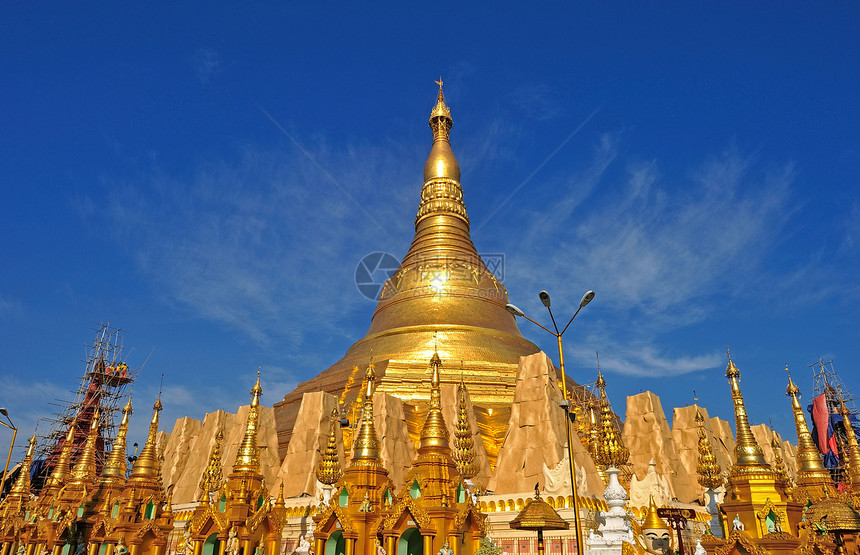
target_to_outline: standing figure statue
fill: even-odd
[[[23,544],[19,546],[17,550],[17,555],[24,555],[26,551],[26,548]]]
[[[386,555],[386,551],[385,549],[378,538],[376,538],[375,541],[375,545],[376,555]]]
[[[437,555],[453,555],[453,550],[451,549],[448,541],[444,541],[442,548],[437,552]]]
[[[228,538],[225,547],[225,552],[231,555],[238,555],[239,551],[240,551],[239,542],[235,528],[231,527],[228,534]]]
[[[258,543],[258,544],[254,551],[254,555],[265,555],[265,548],[264,548],[262,540]]]
[[[125,546],[124,541],[122,537],[120,537],[115,547],[115,551],[116,555],[128,555],[129,551],[127,547]]]

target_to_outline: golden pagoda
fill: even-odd
[[[843,418],[847,441],[847,460],[848,458],[847,481],[849,484],[855,506],[860,505],[860,448],[852,425],[849,416],[849,412],[843,399],[840,399],[840,411]]]
[[[450,134],[453,123],[450,110],[445,101],[440,80],[437,99],[429,117],[433,140],[425,167],[413,241],[400,266],[383,287],[366,336],[350,347],[342,359],[312,379],[301,384],[275,405],[280,454],[285,455],[303,393],[321,390],[353,400],[361,393],[357,388],[349,390],[355,368],[374,356],[379,390],[395,396],[420,410],[405,410],[414,442],[420,427],[418,417],[426,408],[429,399],[425,384],[428,377],[426,361],[434,351],[434,337],[445,346],[440,355],[447,360],[461,360],[476,418],[490,462],[494,464],[507,427],[520,357],[538,352],[539,348],[522,336],[512,315],[504,309],[509,300],[505,287],[486,266],[471,240],[469,220],[463,198],[459,166],[451,147]],[[457,384],[452,375],[444,383]]]
[[[782,534],[795,533],[802,516],[802,506],[790,498],[786,481],[766,461],[762,450],[752,434],[740,386],[740,372],[730,357],[726,373],[731,389],[736,425],[735,462],[731,468],[722,509],[728,522],[737,521],[741,524],[732,524],[731,528],[742,528],[751,538],[760,540],[777,531]],[[777,543],[773,549],[781,550],[791,543]],[[787,538],[769,538],[781,541]]]
[[[695,420],[698,426],[698,451],[697,470],[698,483],[707,489],[712,491],[717,489],[722,486],[725,480],[708,437],[704,427],[704,419],[697,405]]]
[[[330,504],[323,503],[314,519],[315,553],[343,553],[347,555],[378,555],[383,548],[387,553],[423,553],[429,555],[441,550],[449,550],[454,555],[472,555],[477,547],[479,538],[486,534],[486,517],[476,508],[452,456],[447,429],[441,407],[441,359],[435,351],[430,363],[431,373],[430,404],[421,429],[418,453],[399,491],[389,478],[379,454],[379,445],[373,418],[374,370],[372,365],[368,366],[360,428],[356,436],[352,461],[335,485],[336,493]]]
[[[800,391],[789,374],[789,380],[785,395],[790,396],[798,441],[798,449],[796,458],[798,462],[797,487],[793,496],[800,502],[805,503],[810,500],[814,501],[824,496],[826,490],[833,490],[833,484],[830,473],[824,466],[821,455],[814,442],[806,422],[803,409],[800,402]]]
[[[201,494],[199,502],[186,526],[185,551],[194,555],[216,555],[228,552],[234,555],[241,551],[247,555],[260,551],[272,555],[280,553],[282,536],[286,515],[282,493],[273,504],[261,472],[258,439],[260,400],[262,390],[259,371],[256,382],[251,391],[251,403],[246,421],[244,433],[231,472],[219,490],[215,488],[221,482],[220,467],[221,450],[218,436],[210,455],[209,463],[200,483]],[[216,498],[210,503],[210,493],[215,493]]]

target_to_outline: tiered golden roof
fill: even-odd
[[[458,388],[458,407],[457,420],[454,437],[454,450],[453,457],[457,465],[457,469],[464,479],[470,479],[477,475],[479,469],[475,459],[475,448],[473,436],[468,416],[468,409],[466,401],[466,396],[467,392],[465,384],[461,376],[461,382]]]
[[[73,420],[67,432],[61,452],[56,465],[53,470],[51,475],[46,484],[45,491],[49,493],[54,492],[58,492],[65,484],[71,472],[70,459],[76,425],[76,420]]]
[[[704,419],[697,405],[695,418],[698,428],[698,458],[697,467],[698,483],[708,489],[714,490],[722,486],[724,482],[724,478],[722,474],[722,470],[717,461],[710,442],[704,427]]]
[[[569,523],[565,520],[545,501],[540,497],[539,485],[535,485],[535,498],[530,500],[510,523],[510,528],[514,529],[537,530],[564,530],[569,529]]]
[[[615,418],[605,391],[606,383],[598,368],[598,379],[596,383],[599,390],[600,422],[600,437],[598,442],[595,463],[607,467],[618,467],[627,463],[630,452],[624,445],[615,425]]]
[[[328,485],[333,485],[339,480],[342,474],[337,449],[337,436],[339,424],[339,412],[335,407],[330,414],[330,427],[329,436],[326,449],[320,461],[316,474],[318,480],[322,483]]]
[[[442,413],[441,404],[440,377],[440,371],[442,364],[438,352],[434,352],[430,362],[431,368],[431,382],[430,405],[420,434],[419,453],[425,452],[429,450],[442,451],[450,454],[449,433]]]

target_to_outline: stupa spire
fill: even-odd
[[[756,441],[750,427],[741,390],[739,385],[740,377],[740,372],[733,362],[727,347],[728,361],[726,376],[730,383],[736,422],[736,461],[734,467],[749,467],[770,468],[764,457],[763,451]]]
[[[72,421],[64,441],[58,461],[52,472],[48,485],[48,490],[59,490],[64,485],[70,474],[70,466],[71,452],[77,420]]]
[[[133,412],[130,397],[122,411],[122,417],[116,438],[113,444],[108,458],[103,467],[100,479],[100,483],[115,483],[120,485],[124,483],[127,469],[126,453],[127,443],[127,435],[130,417]]]
[[[150,484],[159,479],[160,472],[160,467],[156,444],[157,435],[159,423],[159,414],[163,407],[160,398],[160,393],[153,407],[153,414],[150,425],[147,439],[137,459],[134,464],[127,484]]]
[[[784,461],[780,453],[781,447],[781,443],[775,432],[771,429],[774,434],[771,441],[771,445],[774,455],[774,470],[778,480],[783,482],[786,485],[787,493],[790,493],[792,488],[791,479]]]
[[[643,530],[651,529],[666,530],[670,530],[669,525],[657,513],[658,508],[657,507],[653,495],[649,495],[649,507],[645,518],[641,526]]]
[[[382,466],[379,453],[379,441],[375,428],[373,410],[373,384],[375,377],[373,364],[369,363],[365,374],[366,388],[364,394],[364,402],[361,415],[361,424],[354,443],[353,465],[362,466]]]
[[[257,475],[261,474],[260,463],[260,456],[257,438],[257,432],[259,424],[259,417],[260,397],[262,394],[262,389],[260,383],[260,373],[258,370],[256,383],[251,391],[252,400],[246,422],[245,432],[241,443],[238,449],[236,459],[233,466],[233,473],[249,473]]]
[[[798,468],[797,477],[799,486],[831,484],[830,472],[825,468],[819,451],[814,442],[805,419],[803,407],[800,402],[800,390],[793,381],[789,372],[786,395],[790,397],[798,441],[797,460]]]
[[[30,479],[30,471],[32,463],[33,455],[36,443],[36,436],[35,432],[28,442],[28,448],[23,462],[17,478],[10,491],[7,498],[15,496],[19,497],[26,501],[28,500],[31,486]]]
[[[70,486],[90,486],[95,482],[96,476],[96,447],[100,429],[101,411],[96,407],[91,421],[90,428],[84,448],[75,465],[72,471],[69,483]]]
[[[215,442],[212,448],[207,466],[203,473],[198,487],[201,491],[200,497],[200,501],[204,503],[209,503],[209,492],[217,491],[223,486],[222,459],[222,446],[223,432],[219,429],[215,437]]]
[[[459,185],[460,175],[460,168],[451,148],[449,137],[453,122],[449,107],[445,104],[441,78],[437,82],[439,89],[436,103],[431,112],[429,123],[434,139],[430,154],[425,164],[423,176],[425,185],[422,195],[422,208],[427,207],[428,211],[423,213],[419,209],[418,220],[432,211],[439,210],[452,213],[468,222],[464,206],[462,202],[462,190]],[[430,182],[437,183],[447,183],[452,186],[447,191],[456,191],[460,194],[455,198],[447,197],[451,202],[443,202],[446,196],[438,193],[446,192],[441,190],[433,191],[433,187],[427,187]],[[425,197],[425,192],[429,194],[431,198]]]
[[[844,426],[847,438],[848,448],[848,469],[850,481],[855,491],[860,487],[860,450],[853,426],[850,420],[850,414],[845,404],[843,399],[840,399],[840,411],[843,417]]]
[[[430,361],[431,369],[431,387],[429,409],[422,428],[420,436],[419,454],[429,450],[450,452],[449,435],[441,407],[440,372],[442,365],[438,352],[434,352],[433,356]]]
[[[316,472],[317,479],[322,483],[328,485],[334,485],[340,478],[342,473],[340,466],[337,448],[337,435],[339,420],[339,411],[335,407],[330,414],[330,431],[327,445]]]
[[[723,485],[724,479],[721,468],[717,463],[715,455],[704,427],[704,419],[697,405],[695,418],[698,428],[698,458],[697,467],[698,483],[708,489],[714,490]]]
[[[454,443],[455,448],[452,456],[457,466],[458,471],[464,479],[469,479],[474,477],[478,472],[478,466],[475,460],[475,448],[474,441],[468,416],[468,409],[466,401],[467,390],[461,373],[461,379],[458,389],[458,409]]]

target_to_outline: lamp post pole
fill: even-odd
[[[9,450],[3,473],[2,482],[0,482],[0,496],[2,496],[2,492],[5,486],[8,473],[8,469],[13,451],[18,429],[14,425],[8,415],[8,411],[4,408],[0,408],[0,413],[9,421],[9,425],[2,421],[0,423],[13,431],[12,439]]]
[[[556,337],[559,353],[559,363],[561,374],[563,401],[559,404],[565,412],[565,426],[567,437],[567,447],[569,462],[569,469],[572,492],[572,500],[574,512],[574,521],[577,555],[583,555],[583,545],[575,471],[574,457],[570,421],[571,402],[566,385],[566,377],[564,361],[562,336],[582,308],[588,304],[595,296],[594,290],[585,293],[576,311],[560,332],[551,310],[549,294],[545,291],[541,291],[539,295],[542,302],[548,309],[554,327],[554,331],[546,327],[527,316],[524,312],[511,303],[505,307],[512,315],[523,317],[547,332]]]

